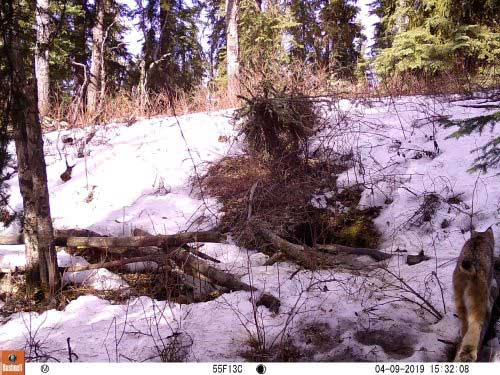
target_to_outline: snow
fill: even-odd
[[[44,313],[18,313],[5,318],[0,327],[0,347],[29,347],[29,332],[35,335],[46,353],[63,361],[67,360],[67,336],[80,361],[160,361],[160,353],[190,361],[216,361],[243,360],[243,353],[250,350],[249,338],[260,333],[269,348],[292,338],[307,360],[446,361],[447,341],[456,341],[459,321],[455,318],[451,278],[456,259],[472,225],[479,231],[493,225],[499,253],[500,177],[495,169],[484,174],[466,172],[476,155],[470,152],[497,135],[489,131],[460,138],[446,138],[455,130],[421,119],[436,114],[447,114],[457,119],[482,114],[484,110],[460,106],[472,101],[447,103],[436,98],[408,97],[362,104],[342,99],[330,116],[335,129],[319,136],[316,143],[325,142],[342,155],[352,151],[358,163],[338,177],[341,188],[362,182],[364,186],[360,207],[383,206],[375,222],[382,235],[381,249],[394,255],[388,263],[388,269],[421,295],[444,317],[440,320],[402,297],[421,302],[388,272],[379,269],[358,273],[339,270],[304,271],[287,262],[265,267],[266,256],[251,249],[240,248],[234,244],[204,244],[200,250],[222,262],[216,266],[281,299],[279,314],[251,303],[257,296],[247,292],[228,293],[208,302],[185,305],[139,297],[120,305],[89,295],[72,300],[63,311],[50,310]],[[60,139],[63,134],[81,138],[85,130],[47,133],[45,141],[52,212],[55,228],[80,227],[114,235],[129,235],[135,226],[154,233],[171,234],[180,230],[209,228],[218,221],[220,206],[214,199],[199,194],[190,182],[192,177],[204,170],[206,163],[242,150],[230,119],[231,111],[181,116],[178,125],[174,117],[142,120],[130,126],[110,124],[99,128],[89,147],[90,153],[83,159],[76,158],[77,145],[64,146]],[[65,275],[65,282],[92,286],[97,289],[127,289],[126,283],[113,273],[101,269]],[[0,246],[0,267],[23,266],[23,246]],[[425,196],[437,195],[436,211],[430,221],[419,221],[417,213]],[[19,210],[22,204],[16,178],[10,182],[10,206]],[[85,260],[59,251],[58,262],[63,266],[87,264]],[[406,254],[416,255],[422,249],[431,259],[412,266],[406,264]],[[76,163],[71,180],[63,184],[59,176],[65,169],[64,154],[70,165]],[[332,192],[325,191],[311,197],[311,204],[323,207]],[[491,360],[500,361],[499,340],[491,343]],[[440,149],[436,155],[415,158],[419,151],[435,152],[434,139]],[[220,135],[228,136],[231,142],[219,142]],[[398,348],[388,342],[392,339],[398,341]],[[461,201],[448,199],[458,195]],[[146,267],[147,263],[128,267]]]

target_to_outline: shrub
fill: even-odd
[[[301,155],[305,155],[307,151],[308,140],[319,127],[321,120],[312,100],[303,94],[294,92],[293,88],[276,89],[274,85],[268,80],[263,80],[257,88],[257,92],[249,97],[241,97],[244,101],[244,106],[236,111],[235,118],[244,135],[249,149],[251,153],[259,155],[265,159],[278,160],[285,160],[291,162],[298,163]]]

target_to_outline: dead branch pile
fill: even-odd
[[[257,292],[256,288],[240,280],[232,274],[218,269],[215,265],[218,261],[188,244],[196,242],[224,242],[225,236],[215,231],[193,232],[183,232],[172,235],[152,235],[140,229],[135,229],[131,237],[106,237],[92,231],[72,229],[56,231],[55,242],[57,246],[62,247],[70,254],[83,256],[92,263],[88,265],[60,268],[60,272],[76,272],[102,268],[106,268],[124,272],[124,266],[133,263],[153,262],[158,265],[156,274],[161,274],[156,279],[160,281],[160,288],[164,289],[160,294],[169,299],[175,297],[184,302],[206,301],[216,297],[223,293],[233,291],[244,291]],[[16,236],[0,236],[0,243],[21,244],[23,239],[22,235]],[[0,273],[24,273],[22,266],[10,269],[1,269]],[[178,286],[176,295],[172,297],[172,285]],[[266,299],[272,299],[274,305],[280,303],[273,297],[268,295]],[[167,288],[171,293],[165,293]]]
[[[387,254],[374,255],[379,235],[372,221],[379,211],[378,207],[361,210],[357,208],[362,190],[360,186],[339,190],[336,183],[338,175],[352,165],[352,155],[337,155],[333,157],[330,149],[321,146],[311,151],[312,137],[327,124],[319,108],[312,99],[293,92],[293,88],[276,89],[265,79],[245,101],[244,107],[236,112],[235,120],[245,137],[247,154],[224,158],[209,167],[202,184],[209,194],[219,199],[223,205],[223,216],[218,229],[222,232],[231,232],[239,245],[249,248],[256,248],[271,255],[278,252],[306,267],[335,265],[339,263],[340,254],[369,255],[377,261],[386,259]]]

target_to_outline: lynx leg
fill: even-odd
[[[460,333],[460,337],[463,338],[466,333],[468,329],[467,312],[465,304],[462,296],[456,296],[455,299],[456,311],[460,321],[461,326]]]
[[[461,362],[475,362],[477,358],[478,347],[480,346],[481,334],[485,320],[487,316],[487,309],[488,301],[483,301],[477,300],[477,296],[466,295],[466,305],[469,306],[467,319],[468,327],[467,331],[462,340],[457,356],[457,360]]]
[[[475,362],[477,358],[477,355],[481,332],[482,326],[482,322],[481,322],[472,319],[469,323],[469,328],[465,336],[463,337],[461,345],[456,359],[460,362]]]

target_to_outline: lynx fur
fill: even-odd
[[[491,227],[484,232],[477,232],[473,231],[470,239],[466,241],[463,247],[453,274],[453,284],[456,309],[461,325],[460,333],[461,341],[455,358],[456,362],[473,362],[477,360],[478,351],[482,343],[494,301],[498,292],[496,282],[493,276],[494,268],[494,238]]]

